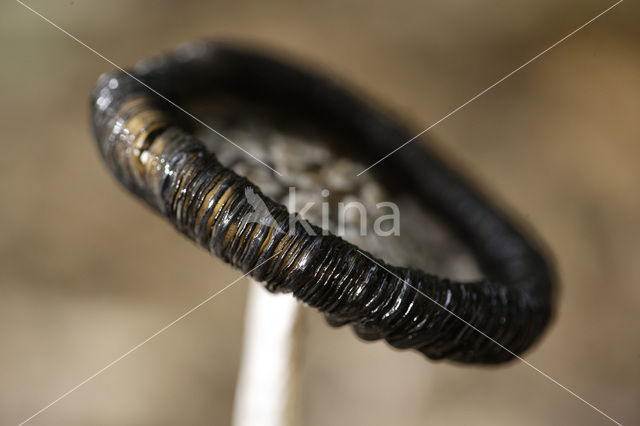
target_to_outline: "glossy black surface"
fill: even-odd
[[[467,363],[496,363],[505,361],[527,349],[543,331],[552,313],[553,273],[539,250],[488,200],[419,143],[411,143],[381,164],[379,175],[400,190],[411,192],[427,208],[436,212],[453,227],[474,252],[487,278],[477,282],[455,282],[413,269],[401,268],[370,260],[354,246],[335,236],[309,235],[298,221],[290,228],[290,215],[285,208],[260,193],[250,182],[222,166],[188,130],[188,124],[175,108],[124,72],[102,75],[92,97],[94,131],[105,162],[121,183],[173,223],[178,230],[224,260],[266,284],[271,291],[291,292],[299,299],[325,313],[331,325],[350,324],[362,339],[384,339],[397,348],[413,348],[434,359],[446,358]],[[411,134],[328,79],[253,51],[224,44],[197,42],[171,53],[142,62],[133,71],[134,76],[177,103],[215,91],[230,92],[331,126],[352,142],[349,151],[366,162],[373,162],[411,138]],[[261,197],[277,225],[256,223],[253,209],[247,200],[247,188]]]

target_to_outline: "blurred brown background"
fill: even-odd
[[[89,129],[88,95],[98,75],[113,67],[14,1],[0,5],[0,40],[3,58],[0,73],[0,127],[2,131],[0,175],[0,424],[17,424],[240,274],[191,244],[117,186],[100,161]],[[624,424],[640,423],[640,196],[640,40],[638,4],[628,0],[431,131],[435,145],[536,228],[555,255],[562,286],[556,322],[526,359]],[[28,4],[121,66],[131,66],[135,61],[194,38],[212,36],[253,41],[288,52],[346,79],[412,124],[417,133],[612,4],[599,0],[557,2],[549,0],[423,2],[419,1],[246,1],[192,2],[31,0]],[[394,352],[382,343],[363,344],[347,329],[331,330],[316,312],[307,311],[302,408],[305,425],[539,424],[608,424],[605,418],[522,363],[487,369],[428,362],[417,354]],[[246,281],[241,282],[30,422],[35,425],[190,424],[229,424],[240,350]]]

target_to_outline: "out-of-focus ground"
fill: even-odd
[[[98,75],[113,67],[13,1],[0,5],[0,100],[0,347],[0,423],[15,425],[238,276],[240,274],[191,244],[117,186],[98,158],[89,126],[88,95]],[[640,423],[640,194],[640,56],[639,5],[628,0],[431,131],[435,145],[535,228],[554,254],[562,285],[556,321],[526,359],[622,423]],[[32,1],[31,6],[123,67],[197,37],[222,37],[262,43],[309,61],[351,82],[411,124],[417,133],[612,4],[606,1],[424,2],[415,1],[237,2],[164,2]],[[364,344],[347,329],[330,329],[318,314],[307,311],[302,404],[304,424],[416,425],[421,424],[607,424],[602,416],[519,361],[500,368],[478,368],[428,362],[417,354],[393,351],[382,343]],[[33,425],[192,424],[225,424],[229,423],[239,357],[246,286],[244,280],[34,419]]]

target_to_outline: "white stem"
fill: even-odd
[[[289,294],[271,294],[258,283],[252,281],[250,286],[245,321],[244,341],[239,376],[236,390],[233,420],[233,426],[284,426],[297,424],[297,406],[294,402],[298,393],[297,378],[299,334],[299,303]]]

